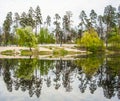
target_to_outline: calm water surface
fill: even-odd
[[[61,60],[63,59],[51,61],[49,60],[27,59],[1,59],[0,62],[0,101],[119,101],[120,97],[120,57],[105,57],[91,56],[87,56],[89,57],[79,58],[76,60]]]

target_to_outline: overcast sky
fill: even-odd
[[[60,14],[61,18],[65,13],[67,11],[71,11],[73,12],[73,16],[74,22],[75,24],[78,20],[78,17],[81,11],[81,10],[85,10],[87,14],[90,13],[90,10],[93,9],[99,14],[103,14],[104,8],[105,7],[107,6],[105,5],[111,5],[115,7],[118,7],[120,3],[120,0],[0,0],[0,27],[3,22],[5,18],[7,13],[11,11],[12,11],[13,15],[16,12],[20,13],[24,11],[27,12],[29,8],[29,7],[33,7],[35,9],[38,4],[40,6],[43,18],[45,19],[46,16],[49,15],[52,17],[53,17],[55,13],[56,13]]]

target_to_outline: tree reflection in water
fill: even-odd
[[[28,59],[19,59],[15,60],[7,59],[1,59],[0,62],[0,75],[3,76],[3,79],[6,85],[8,91],[11,92],[13,91],[13,87],[17,92],[17,90],[21,90],[23,92],[28,92],[30,97],[31,97],[36,94],[36,97],[40,97],[42,90],[43,85],[46,85],[46,87],[51,87],[53,86],[55,90],[61,89],[62,87],[64,88],[66,92],[72,92],[74,89],[73,85],[75,82],[79,82],[78,88],[82,94],[83,93],[89,88],[90,94],[94,94],[98,87],[103,89],[104,96],[108,99],[110,99],[116,95],[118,96],[118,99],[120,99],[120,68],[119,66],[120,62],[120,58],[107,57],[105,58],[103,57],[93,56],[91,57],[83,58],[73,61],[61,60],[63,59],[52,61],[48,60]]]

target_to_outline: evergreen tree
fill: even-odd
[[[20,17],[18,13],[16,12],[14,15],[14,20],[15,26],[14,24],[15,29],[19,27],[19,25]]]
[[[60,31],[61,31],[59,19],[60,21],[61,17],[59,16],[60,15],[56,13],[55,15],[55,19],[54,17],[55,21],[53,23],[55,26],[55,28],[54,32],[55,30],[56,41],[58,44],[60,37]]]
[[[91,24],[90,19],[89,20],[84,10],[82,10],[79,16],[80,20],[81,20],[80,23],[81,24],[83,25],[86,30],[90,29],[91,28]]]
[[[6,45],[10,44],[11,40],[11,34],[10,34],[12,22],[12,12],[8,12],[5,20],[3,24],[4,38],[4,45]]]
[[[71,30],[71,26],[73,21],[71,19],[72,15],[73,15],[71,11],[66,11],[66,15],[68,19],[68,22],[69,30]]]
[[[46,19],[46,22],[45,22],[47,25],[47,29],[48,27],[49,26],[51,25],[51,17],[48,15]]]
[[[120,6],[119,4],[118,11],[118,29],[120,35]]]
[[[41,30],[42,20],[42,16],[41,11],[39,6],[37,6],[35,10],[35,20],[36,30],[35,34],[37,34],[37,28],[39,24],[40,28]]]
[[[106,46],[107,48],[107,42],[109,35],[112,30],[112,28],[116,26],[116,11],[115,13],[116,9],[117,8],[115,8],[110,5],[109,5],[105,7],[104,12],[104,19],[103,20],[106,26],[106,35],[105,40]]]
[[[27,15],[24,11],[21,15],[20,20],[20,24],[24,29],[27,25],[27,21],[28,23],[27,19]]]
[[[98,25],[97,29],[99,36],[99,37],[103,39],[104,38],[103,33],[104,28],[103,27],[103,17],[104,16],[100,15],[98,17]]]
[[[27,26],[32,26],[30,27],[35,28],[35,22],[34,18],[35,14],[34,16],[34,11],[32,7],[30,7],[30,8],[27,15]]]
[[[96,12],[92,9],[90,13],[90,18],[92,27],[96,28],[97,27],[97,23],[96,19],[97,21],[97,16]]]

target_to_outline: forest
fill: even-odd
[[[43,21],[43,17],[42,16],[40,7],[38,5],[34,10],[31,6],[28,11],[29,12],[24,12],[20,14],[17,11],[14,15],[12,12],[8,12],[1,28],[0,29],[0,45],[2,46],[15,45],[33,47],[39,44],[47,44],[51,43],[55,44],[56,43],[60,44],[65,43],[69,44],[73,43],[78,45],[81,48],[86,49],[90,51],[100,51],[105,49],[117,51],[120,49],[120,6],[116,7],[114,7],[110,5],[109,5],[104,8],[104,11],[102,15],[97,14],[94,9],[91,10],[89,14],[87,14],[83,9],[78,16],[79,17],[79,21],[77,25],[73,26],[73,22],[72,18],[73,14],[71,11],[66,11],[66,14],[61,17],[57,12],[54,16],[54,21],[52,21],[52,19],[49,14],[48,16],[47,16],[45,21]],[[54,29],[52,27],[53,25]]]

